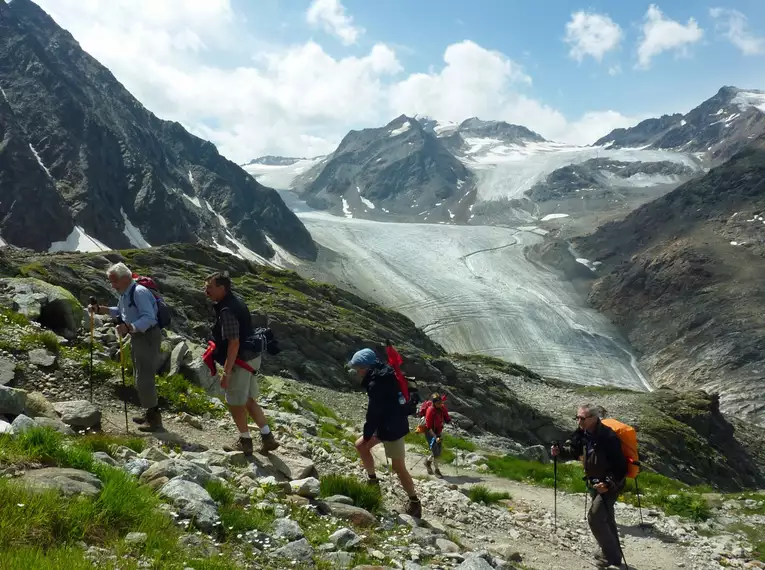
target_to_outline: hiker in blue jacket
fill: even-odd
[[[374,459],[371,452],[376,445],[382,443],[392,466],[409,498],[406,509],[406,513],[416,518],[421,518],[422,509],[412,478],[406,467],[404,438],[409,432],[409,427],[406,409],[399,401],[399,386],[394,371],[390,366],[379,361],[374,351],[370,349],[364,349],[354,354],[348,366],[354,370],[362,380],[362,386],[366,389],[368,397],[368,407],[362,436],[356,441],[356,448],[367,472],[371,484],[379,484],[376,474]]]

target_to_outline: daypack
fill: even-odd
[[[261,328],[254,329],[252,336],[248,339],[247,343],[255,352],[260,353],[266,352],[270,355],[275,355],[281,352],[278,342],[270,328]]]
[[[166,328],[170,323],[172,318],[169,308],[164,301],[154,280],[150,277],[141,276],[134,273],[132,276],[136,283],[148,289],[154,296],[157,306],[157,319],[159,328]],[[129,306],[135,307],[135,285],[130,289],[130,299]]]
[[[620,440],[622,445],[622,451],[627,459],[628,464],[627,471],[627,478],[636,478],[639,473],[639,462],[637,436],[635,429],[632,427],[612,418],[602,420],[602,423],[610,428],[616,433]]]

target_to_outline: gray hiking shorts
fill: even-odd
[[[256,373],[252,373],[238,366],[234,366],[231,374],[228,379],[228,385],[225,396],[226,403],[231,406],[244,406],[251,397],[256,401],[259,395],[259,388],[256,374],[261,365],[261,357],[260,355],[255,358],[246,362],[255,370]]]

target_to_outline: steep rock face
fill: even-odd
[[[672,149],[705,154],[715,165],[728,159],[765,131],[765,92],[727,86],[720,89],[717,94],[686,114],[666,115],[657,119],[648,119],[629,129],[617,129],[596,142],[595,146],[632,147],[648,147],[658,149]]]
[[[109,247],[145,246],[173,242],[214,242],[237,253],[249,250],[268,258],[274,253],[265,236],[294,253],[307,258],[315,257],[315,247],[308,233],[275,192],[260,185],[242,169],[220,155],[212,144],[188,133],[179,124],[160,120],[143,107],[108,71],[84,51],[73,38],[30,0],[20,0],[7,4],[0,1],[0,83],[13,113],[50,173],[77,226]]]
[[[625,328],[634,346],[643,353],[642,362],[657,383],[685,389],[700,388],[721,394],[722,409],[765,423],[765,383],[762,371],[765,364],[765,319],[758,308],[765,305],[765,218],[765,136],[761,136],[728,162],[712,170],[703,178],[686,183],[665,196],[638,209],[622,221],[606,224],[590,236],[577,240],[575,246],[584,256],[603,262],[602,272],[589,297],[595,307],[604,311]]]
[[[0,238],[6,242],[32,249],[45,249],[54,241],[65,240],[74,228],[74,223],[66,205],[56,189],[55,183],[35,153],[4,96],[0,92]]]
[[[417,120],[402,115],[384,127],[350,132],[342,141],[336,151],[295,181],[295,188],[310,206],[350,217],[360,217],[391,221],[397,220],[431,222],[453,220],[465,215],[473,190],[473,176],[463,164],[453,156],[435,136],[425,130]]]

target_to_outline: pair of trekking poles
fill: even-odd
[[[613,509],[609,508],[608,504],[605,500],[601,499],[606,509],[612,529],[616,536],[622,560],[626,569],[630,569],[625,557],[615,520],[615,513]],[[554,532],[557,536],[557,490],[558,456],[553,456],[554,472]],[[635,478],[636,490],[638,497],[638,503],[641,523],[641,527],[643,526],[642,511],[640,504],[640,494],[637,485],[637,478]],[[587,512],[588,493],[586,490],[585,495],[585,501],[584,518],[587,519]],[[555,441],[551,444],[555,447],[559,447],[559,443]]]
[[[95,325],[95,316],[93,312],[90,312],[90,343],[89,366],[89,377],[90,400],[92,404],[94,400],[94,353],[95,337],[94,333]],[[118,332],[121,372],[121,376],[123,391],[123,397],[125,424],[126,433],[129,433],[128,412],[127,407],[126,388],[124,346],[125,338]],[[97,300],[92,295],[89,300],[91,306],[97,306]]]

